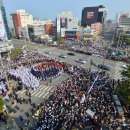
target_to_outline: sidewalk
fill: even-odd
[[[1,123],[0,126],[0,130],[19,130],[19,129],[16,123],[13,118],[9,117],[7,120],[7,126],[5,123]]]

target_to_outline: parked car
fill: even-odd
[[[82,59],[79,59],[75,61],[82,64],[84,64],[86,63],[86,61]]]
[[[73,56],[75,56],[75,54],[71,52],[69,52],[68,55]]]
[[[47,54],[51,55],[53,53],[50,51],[46,51],[45,54]]]
[[[105,70],[110,71],[110,67],[106,65],[100,64],[99,63],[98,68]]]
[[[127,65],[125,64],[124,63],[121,67],[125,69],[127,69]]]
[[[67,58],[67,55],[61,54],[58,56],[61,58]]]

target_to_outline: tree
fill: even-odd
[[[2,98],[0,98],[0,113],[3,112],[4,106],[4,102]]]
[[[22,52],[23,51],[19,48],[15,48],[11,50],[11,54],[10,55],[12,59],[14,59],[19,56]]]
[[[62,44],[64,43],[64,39],[63,38],[59,38],[58,40],[57,38],[57,43]]]
[[[126,68],[123,69],[121,73],[123,78],[124,78],[124,80],[120,82],[122,83],[118,85],[117,90],[118,91],[116,91],[118,96],[121,97],[122,101],[126,104],[130,104],[130,64],[128,64]]]

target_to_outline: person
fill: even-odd
[[[22,115],[19,115],[19,119],[22,123],[24,120],[24,119]]]

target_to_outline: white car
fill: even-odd
[[[61,58],[67,58],[67,55],[61,54],[58,56]]]
[[[104,57],[98,54],[92,54],[92,55],[97,57],[104,58]]]
[[[75,61],[82,64],[84,64],[86,63],[86,61],[82,59],[79,59]]]
[[[125,64],[120,67],[127,69],[127,65]]]
[[[46,51],[45,54],[47,54],[51,55],[53,53],[49,51]]]

